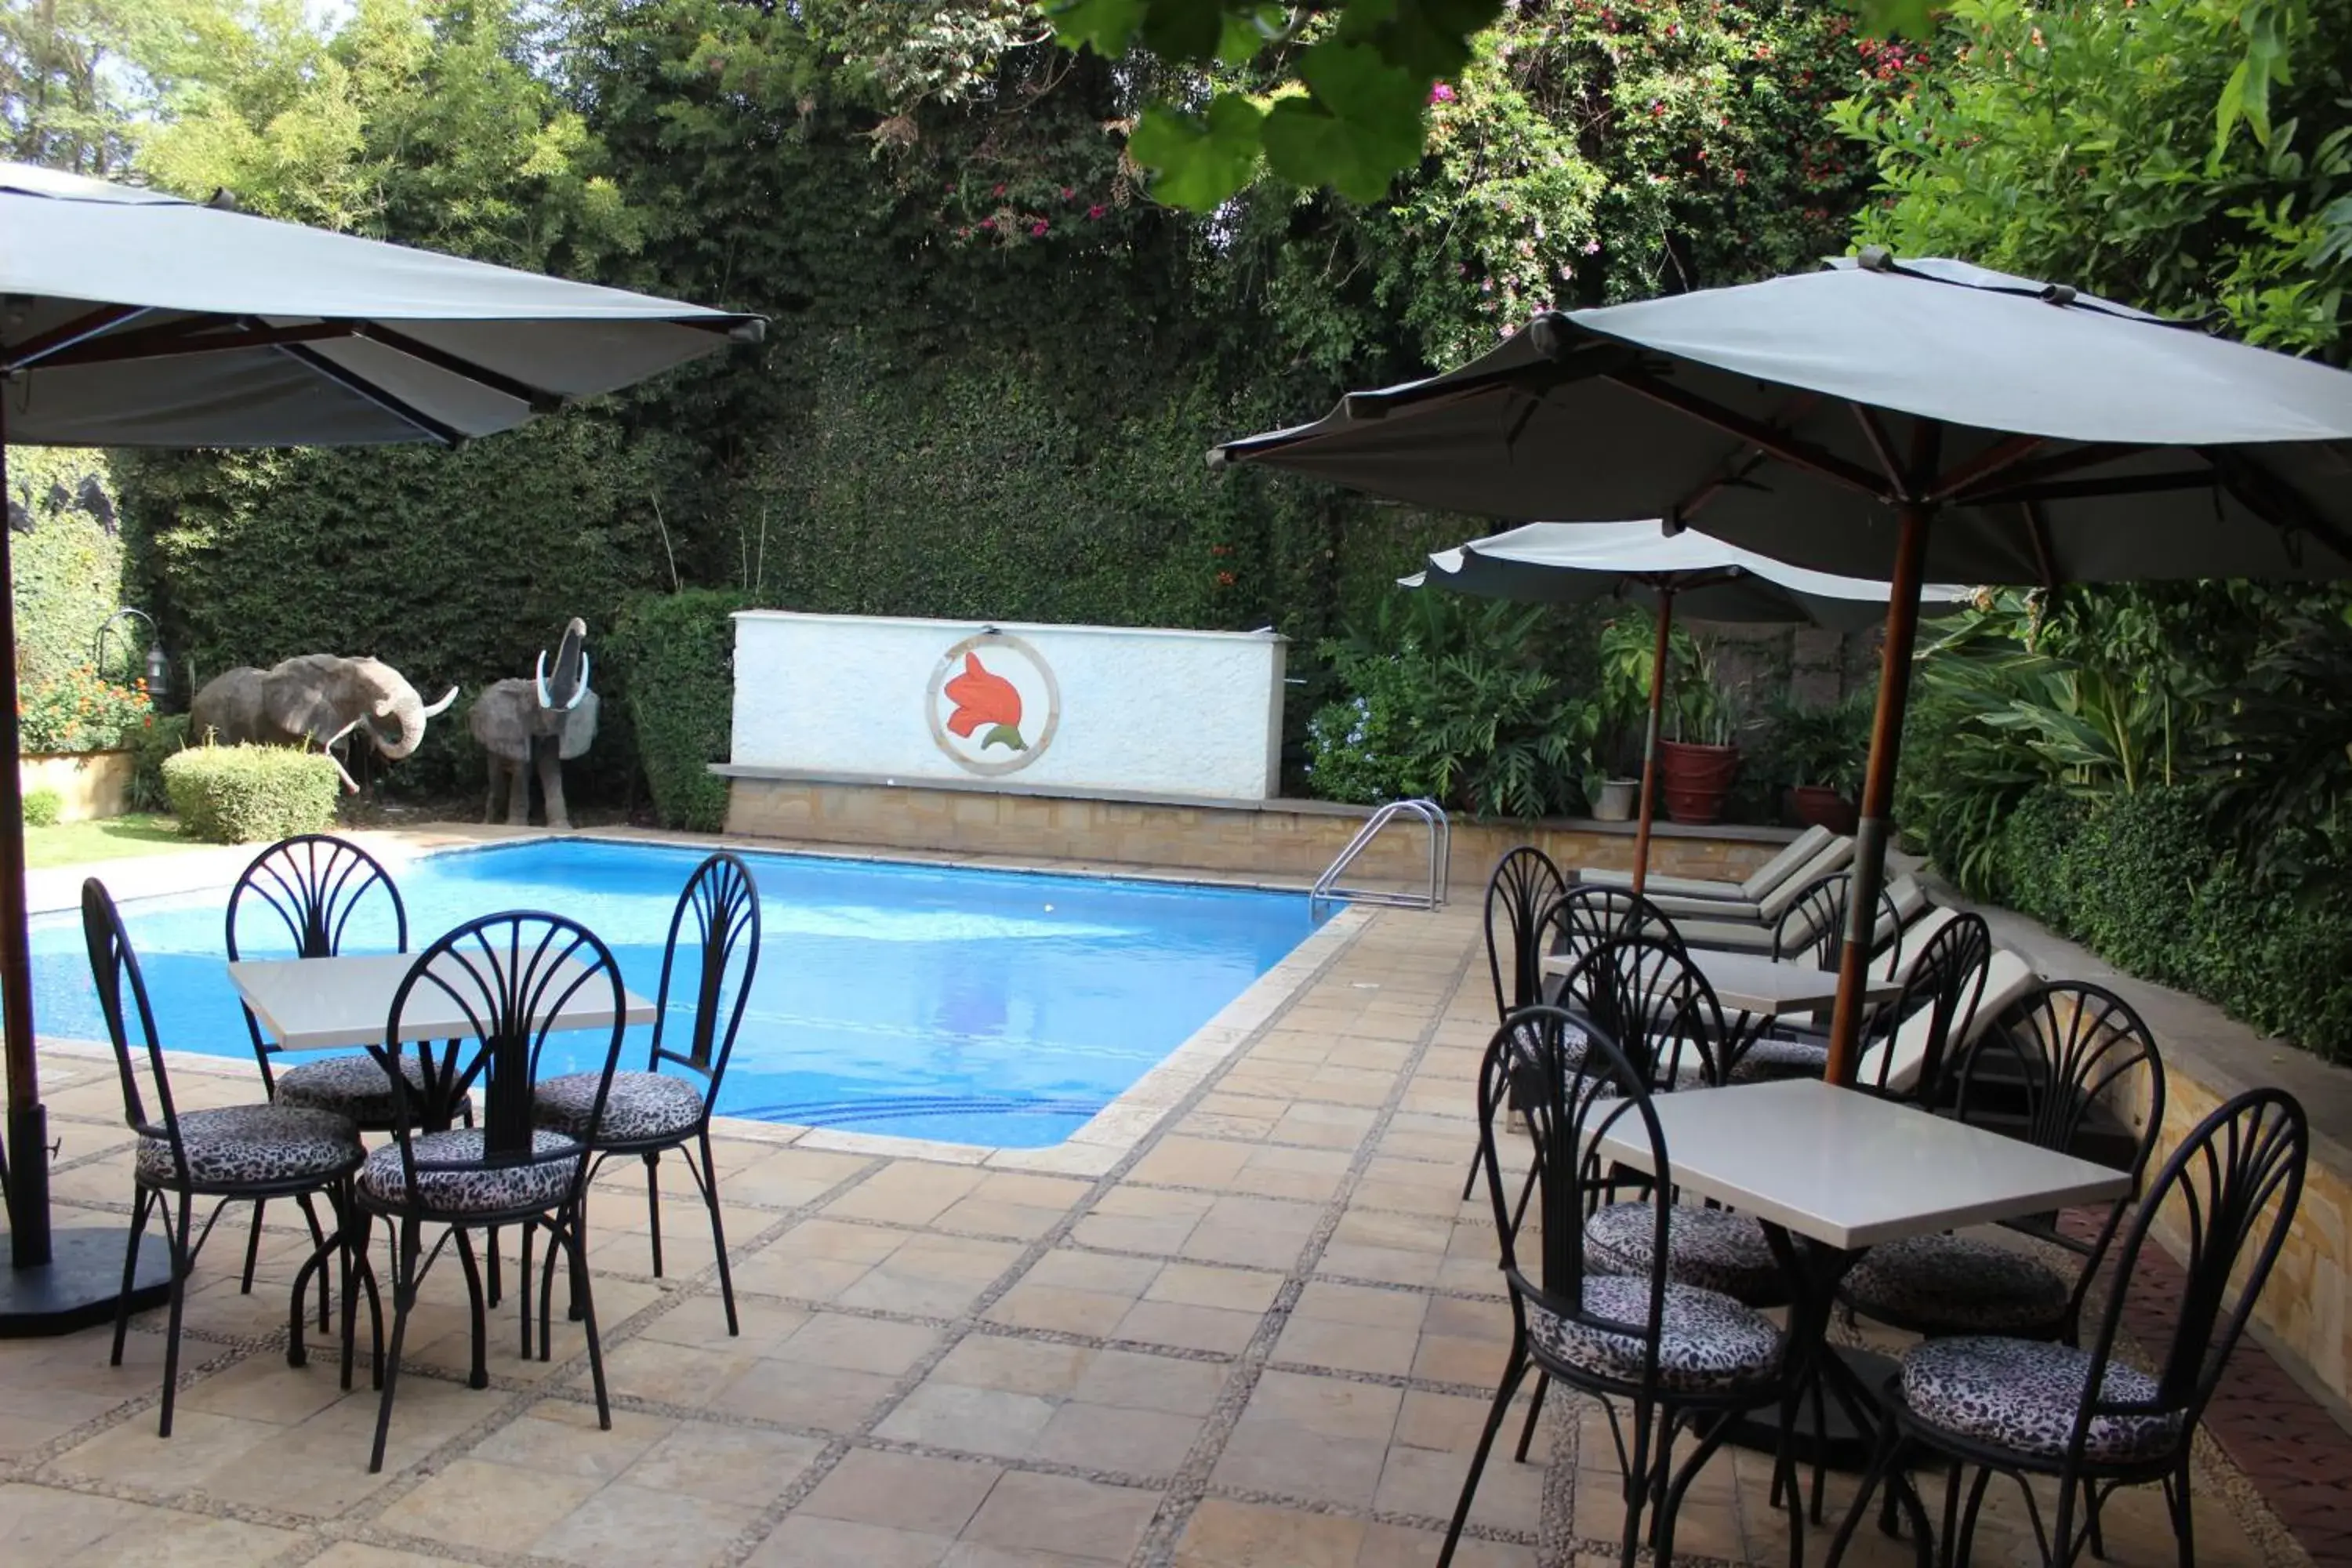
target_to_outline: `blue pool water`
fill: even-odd
[[[735,1116],[1013,1147],[1054,1145],[1118,1096],[1303,940],[1318,923],[1304,895],[771,854],[750,854],[764,918],[760,967],[719,1109]],[[584,922],[614,950],[630,990],[653,997],[674,900],[701,856],[691,849],[571,839],[433,855],[398,873],[414,948],[467,919],[507,909],[551,910]],[[167,1046],[247,1058],[252,1049],[222,960],[226,890],[122,904]],[[76,915],[41,916],[32,932],[38,1025],[44,1034],[100,1041],[105,1034]],[[552,1036],[548,1053],[575,1053],[545,1071],[594,1068],[591,1036]],[[345,952],[391,951],[389,918],[372,930],[354,920]],[[624,1049],[623,1066],[643,1066],[645,1028]]]

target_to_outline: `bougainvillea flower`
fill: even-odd
[[[957,737],[969,739],[984,725],[988,727],[981,738],[981,749],[1001,743],[1016,752],[1027,749],[1018,730],[1023,715],[1023,703],[1017,689],[1006,679],[986,670],[974,653],[967,652],[963,672],[946,681],[942,691],[955,706],[945,724]]]

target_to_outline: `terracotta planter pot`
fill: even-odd
[[[1717,820],[1737,773],[1740,753],[1736,746],[1699,744],[1667,741],[1660,742],[1660,789],[1668,817],[1677,823],[1707,824]]]
[[[1789,792],[1788,805],[1790,812],[1805,826],[1818,826],[1842,835],[1853,835],[1858,824],[1858,807],[1831,786],[1809,785],[1793,786]]]

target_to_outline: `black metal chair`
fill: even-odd
[[[1687,947],[1674,921],[1651,899],[1624,889],[1580,884],[1570,889],[1544,917],[1538,940],[1544,957],[1573,963],[1599,946],[1625,938],[1647,939],[1683,953]],[[1555,994],[1559,988],[1556,983],[1546,989]]]
[[[1490,875],[1485,903],[1484,936],[1497,1021],[1517,1009],[1544,1000],[1542,928],[1547,917],[1569,890],[1556,862],[1533,846],[1518,846],[1503,854]],[[1466,1202],[1474,1193],[1479,1170],[1475,1154],[1465,1176],[1462,1197]]]
[[[1887,1435],[1832,1548],[1835,1565],[1876,1488],[1915,1454],[1936,1455],[1948,1464],[1944,1510],[1945,1562],[1967,1563],[1982,1498],[1995,1474],[2017,1480],[2045,1564],[2068,1568],[2086,1546],[2103,1555],[2097,1519],[2105,1499],[2125,1485],[2162,1484],[2182,1568],[2194,1568],[2190,1461],[2196,1429],[2282,1247],[2301,1195],[2309,1144],[2304,1109],[2286,1092],[2261,1088],[2237,1096],[2216,1110],[2182,1141],[2153,1182],[2117,1251],[2111,1292],[2087,1347],[1992,1334],[1931,1340],[1909,1351],[1886,1387]],[[2172,1304],[2175,1315],[2168,1343],[2143,1343],[2155,1361],[2153,1373],[2118,1360],[2115,1352],[2127,1301],[2136,1285]],[[2144,1259],[2160,1255],[2150,1228],[2167,1212],[2183,1222],[2189,1247],[2184,1280],[2171,1280],[2168,1258],[2155,1265],[2167,1278],[2158,1283],[2140,1279]],[[2046,1529],[2028,1476],[2054,1478],[2058,1499],[2053,1528]],[[1933,1547],[1925,1513],[1900,1486],[1914,1514],[1918,1563],[1929,1564]],[[1959,1505],[1964,1472],[1974,1469],[1964,1513]]]
[[[407,949],[405,905],[389,872],[362,847],[332,835],[305,834],[272,844],[247,865],[230,891],[226,918],[225,948],[231,963],[247,955],[257,935],[243,926],[247,919],[259,926],[266,955],[306,959],[337,956],[353,919],[375,894],[390,905],[396,952]],[[280,1047],[266,1038],[253,1012],[240,1003],[266,1089],[274,1104],[336,1112],[352,1120],[362,1131],[390,1131],[394,1105],[392,1087],[380,1064],[364,1049],[325,1057],[277,1071]],[[240,1288],[249,1293],[257,1262],[266,1205],[256,1203]],[[415,1065],[404,1059],[414,1088]]]
[[[346,1327],[352,1322],[352,1263],[345,1225],[349,1182],[365,1157],[356,1129],[347,1117],[319,1110],[264,1104],[181,1111],[176,1105],[139,962],[114,903],[101,881],[92,877],[83,884],[83,922],[89,959],[120,1074],[127,1123],[139,1138],[133,1163],[134,1200],[110,1363],[121,1364],[140,1241],[151,1213],[171,1203],[166,1229],[172,1263],[159,1436],[171,1436],[186,1279],[222,1212],[231,1202],[295,1197],[310,1220],[315,1248],[293,1283],[289,1359],[301,1365],[302,1302],[310,1272],[324,1272],[329,1251],[341,1252]],[[321,1231],[311,1198],[327,1195],[340,1222],[332,1237]],[[192,1228],[194,1199],[216,1200],[200,1233]],[[134,1047],[124,1004],[125,981],[135,1012],[140,1042]],[[153,1088],[154,1113],[151,1114],[140,1082],[142,1072]]]
[[[1848,925],[1853,880],[1851,871],[1838,871],[1815,879],[1800,891],[1774,927],[1769,956],[1777,962],[1808,961],[1823,969],[1835,969],[1841,962],[1849,934]],[[1902,918],[1890,889],[1881,887],[1876,918],[1892,932],[1887,949],[1881,951],[1874,942],[1873,958],[1898,966],[1904,938]]]
[[[370,1154],[356,1181],[357,1247],[363,1254],[369,1226],[380,1215],[396,1230],[393,1324],[370,1469],[382,1469],[405,1328],[425,1274],[453,1239],[467,1279],[473,1315],[474,1387],[487,1386],[482,1285],[467,1232],[519,1224],[525,1227],[524,1265],[520,1271],[523,1352],[530,1351],[530,1240],[542,1226],[549,1233],[548,1275],[541,1287],[541,1339],[550,1334],[547,1300],[558,1255],[570,1257],[578,1316],[583,1321],[600,1425],[610,1427],[609,1404],[580,1224],[587,1180],[587,1151],[581,1139],[534,1124],[534,1088],[546,1039],[574,998],[611,1018],[601,1069],[587,1101],[589,1125],[602,1125],[624,1039],[626,1000],[617,963],[604,942],[579,922],[548,912],[515,911],[486,916],[456,928],[420,952],[393,998],[383,1045],[370,1047],[384,1064],[397,1100],[393,1142]],[[454,1035],[444,1059],[425,1072],[429,1101],[412,1106],[407,1076],[390,1072],[404,1039],[419,1031],[411,1016],[437,1017],[434,1035]],[[477,1091],[483,1100],[479,1127],[449,1128],[450,1108]],[[448,1227],[428,1254],[422,1251],[421,1232],[426,1225]],[[349,1380],[352,1335],[347,1296],[344,1375]],[[446,1027],[452,1008],[459,1028]]]
[[[756,884],[748,865],[733,854],[719,851],[707,858],[690,878],[677,904],[668,931],[647,1069],[613,1074],[602,1121],[591,1126],[589,1109],[600,1088],[598,1074],[582,1073],[554,1078],[538,1085],[535,1110],[538,1124],[582,1140],[593,1153],[588,1181],[614,1155],[640,1155],[646,1167],[653,1274],[664,1273],[657,1173],[661,1154],[677,1150],[707,1207],[729,1333],[739,1332],[709,1134],[710,1119],[757,972],[761,915]],[[669,1031],[673,980],[692,998],[691,1020],[682,1049]],[[691,992],[679,972],[680,935],[690,917],[693,922]]]
[[[1946,923],[1919,947],[1899,995],[1891,1004],[1875,1011],[1865,1024],[1853,1086],[1886,1098],[1934,1107],[1943,1103],[1948,1081],[1948,1052],[1953,1045],[1966,1039],[1985,986],[1992,952],[1990,931],[1980,915],[1963,911]]]
[[[2136,1193],[2160,1133],[2165,1102],[2164,1067],[2147,1026],[2122,997],[2089,982],[2046,983],[2005,1012],[1954,1064],[1956,1118],[2049,1149],[2095,1158],[2101,1151],[2083,1144],[2121,1142]],[[1981,1238],[1946,1234],[1917,1237],[1874,1247],[1844,1279],[1840,1295],[1850,1310],[1929,1338],[1974,1333],[2077,1342],[2083,1298],[2131,1201],[2128,1194],[2111,1203],[2093,1239],[2067,1234],[2054,1214],[2010,1221],[2011,1228],[2073,1253],[2082,1259],[2072,1280],[2030,1253]]]
[[[1661,1566],[1672,1563],[1674,1517],[1691,1481],[1728,1433],[1732,1415],[1777,1405],[1785,1432],[1794,1426],[1794,1365],[1783,1332],[1766,1318],[1723,1295],[1674,1283],[1666,1276],[1668,1200],[1674,1183],[1667,1150],[1650,1101],[1648,1069],[1622,1052],[1598,1022],[1553,1006],[1513,1014],[1489,1042],[1478,1079],[1481,1152],[1515,1326],[1506,1365],[1437,1562],[1450,1564],[1489,1454],[1517,1388],[1529,1367],[1599,1398],[1607,1410],[1624,1477],[1625,1517],[1621,1562],[1631,1568],[1646,1532]],[[1587,1189],[1605,1181],[1599,1163],[1585,1153],[1600,1137],[1622,1126],[1646,1149],[1655,1202],[1653,1268],[1643,1276],[1604,1275],[1589,1265],[1582,1226],[1556,1218],[1584,1214]],[[1516,1210],[1496,1145],[1496,1116],[1515,1089],[1536,1146],[1544,1223],[1531,1259],[1519,1253],[1524,1210]],[[1775,1463],[1790,1500],[1791,1563],[1801,1562],[1802,1521],[1785,1446]],[[1678,1470],[1672,1461],[1675,1437],[1686,1428],[1698,1435],[1697,1446]]]

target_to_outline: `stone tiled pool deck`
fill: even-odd
[[[237,1293],[242,1211],[201,1260],[190,1304],[176,1436],[154,1436],[162,1314],[139,1321],[122,1369],[106,1366],[106,1333],[0,1344],[0,1563],[54,1564],[740,1564],[895,1568],[1186,1564],[1186,1568],[1388,1568],[1432,1563],[1508,1341],[1488,1221],[1458,1196],[1472,1138],[1469,1079],[1492,1022],[1475,915],[1460,906],[1440,914],[1381,910],[1328,946],[1303,982],[1101,1174],[1063,1175],[795,1144],[790,1129],[726,1122],[719,1152],[743,1334],[726,1336],[699,1206],[664,1203],[667,1280],[650,1278],[640,1170],[608,1169],[591,1205],[592,1255],[614,1400],[614,1430],[596,1430],[581,1333],[559,1321],[551,1363],[520,1360],[511,1302],[492,1316],[488,1390],[467,1390],[462,1275],[445,1259],[413,1324],[383,1474],[365,1472],[373,1394],[338,1390],[331,1352],[290,1370],[282,1356],[285,1292],[302,1237],[273,1227],[254,1295]],[[63,1050],[45,1057],[61,1219],[119,1226],[128,1210],[130,1142],[108,1063]],[[1784,1563],[1785,1524],[1767,1505],[1760,1457],[1718,1458],[1682,1513],[1677,1554],[1696,1564]],[[1616,1557],[1617,1482],[1597,1407],[1555,1399],[1563,1466],[1551,1521],[1582,1563]],[[2209,1443],[2199,1471],[2198,1552],[2211,1566],[2310,1562],[2250,1480]],[[1534,1563],[1546,1469],[1496,1455],[1475,1509],[1465,1568]],[[2158,1497],[2124,1493],[2105,1514],[2111,1561],[2173,1563]],[[184,1104],[253,1099],[250,1065],[190,1057],[176,1069]],[[2021,1508],[1995,1493],[1977,1561],[2006,1564],[2030,1550]],[[1865,1531],[1848,1561],[1866,1568],[1909,1562],[1909,1547]]]

